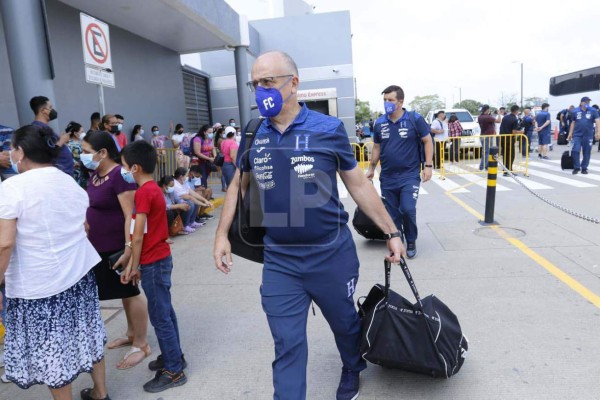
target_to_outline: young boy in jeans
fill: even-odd
[[[131,227],[132,233],[132,252],[131,261],[121,278],[123,284],[132,281],[136,284],[141,279],[142,286],[147,298],[149,318],[155,332],[162,355],[148,365],[150,369],[157,372],[155,378],[143,385],[145,391],[154,393],[185,384],[188,380],[183,371],[186,365],[181,349],[179,331],[175,312],[171,302],[171,274],[173,266],[170,248],[166,241],[168,237],[168,229],[165,211],[166,205],[162,191],[152,177],[156,164],[157,153],[153,146],[144,141],[135,141],[124,148],[122,152],[122,164],[121,173],[126,182],[137,183],[138,189],[135,194],[135,210]]]

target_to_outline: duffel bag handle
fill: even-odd
[[[404,257],[400,257],[400,265],[405,277],[418,304],[422,313],[423,307],[420,296],[417,289],[411,274],[405,261]],[[384,290],[385,299],[387,300],[390,287],[391,263],[385,259],[385,292]]]
[[[425,320],[425,324],[430,338],[432,343],[438,354],[439,354],[439,350],[436,343],[435,337],[432,330],[427,317],[426,317],[421,299],[415,284],[404,257],[400,256],[400,264],[401,268],[415,298],[420,309],[421,314]],[[390,285],[391,263],[385,259],[385,299],[387,302]]]

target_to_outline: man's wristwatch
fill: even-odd
[[[402,235],[403,234],[399,231],[396,231],[396,232],[384,234],[386,240],[389,240],[396,237],[401,237]]]
[[[433,168],[433,165],[429,164],[425,164],[424,167],[427,168]]]

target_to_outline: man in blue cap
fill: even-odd
[[[570,128],[568,139],[573,141],[572,154],[574,168],[572,173],[575,175],[579,173],[588,174],[588,168],[590,160],[591,152],[594,136],[594,125],[595,127],[595,138],[600,140],[600,117],[598,111],[594,108],[590,106],[591,99],[586,96],[581,99],[580,106],[572,111],[572,122]],[[583,151],[583,160],[580,160],[580,152]]]

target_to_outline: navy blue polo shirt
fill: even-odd
[[[0,125],[0,152],[7,151],[11,151],[11,145],[12,135],[14,131],[12,128],[6,126]],[[10,166],[9,168],[0,168],[0,174],[7,174],[11,175],[15,173]]]
[[[339,119],[310,110],[301,102],[302,109],[291,125],[281,134],[268,118],[262,122],[249,151],[250,166],[259,189],[262,207],[264,214],[263,225],[266,229],[266,235],[273,241],[280,244],[304,244],[328,242],[348,220],[348,215],[339,199],[336,174],[338,170],[352,170],[357,164],[343,124]],[[243,134],[236,163],[244,168],[241,161],[246,138]]]
[[[580,108],[582,107],[578,107],[573,110],[572,114],[572,118],[575,123],[573,134],[574,137],[583,137],[585,136],[590,137],[594,135],[594,126],[595,120],[599,118],[598,112],[595,108],[591,107],[586,107],[585,111]]]
[[[405,111],[400,119],[395,122],[391,121],[387,115],[382,115],[374,124],[374,142],[380,144],[380,151],[381,171],[380,180],[382,189],[393,189],[406,180],[420,177],[420,170],[422,138],[430,134],[430,128],[421,115],[415,112],[414,125],[410,122],[409,112]]]
[[[551,121],[551,116],[549,112],[545,111],[541,111],[537,113],[535,118],[537,123],[537,126],[540,127],[547,121]],[[540,131],[539,130],[539,134],[543,135],[552,133],[551,132],[551,124],[548,124],[545,128]]]
[[[71,176],[73,176],[74,172],[74,162],[72,154],[69,149],[67,145],[63,145],[60,149],[59,155],[55,161],[55,166],[62,171]],[[40,121],[32,121],[32,125],[46,127],[50,126]],[[58,135],[54,132],[55,137],[58,141]]]
[[[533,130],[533,126],[534,118],[530,115],[523,117],[524,129],[525,133],[531,133]]]

